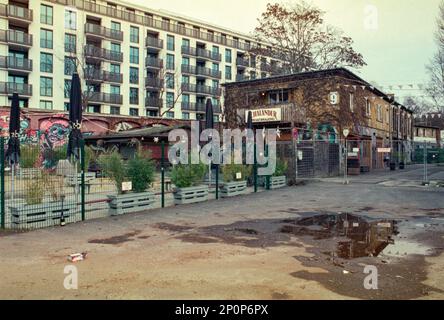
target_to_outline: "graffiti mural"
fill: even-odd
[[[37,144],[38,142],[39,130],[32,130],[30,126],[30,119],[21,115],[20,120],[20,143],[26,143]],[[0,115],[0,136],[7,138],[9,137],[9,113],[1,110]]]

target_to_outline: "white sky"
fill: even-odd
[[[385,86],[392,85],[425,83],[427,78],[425,67],[435,51],[433,34],[436,26],[435,22],[440,0],[312,0],[312,2],[326,12],[326,19],[328,23],[340,28],[355,41],[355,49],[363,55],[368,66],[358,72],[365,80]],[[150,8],[168,10],[180,14],[246,33],[250,33],[257,24],[257,19],[265,9],[269,0],[170,0],[166,1],[150,0],[132,0],[130,1]],[[367,30],[364,23],[366,15],[365,11],[368,4],[377,7],[378,17],[378,28],[374,30]],[[394,92],[399,95],[421,95],[420,90],[409,90],[403,89]]]

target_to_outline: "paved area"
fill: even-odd
[[[380,172],[365,177],[369,182],[356,182],[354,177],[350,185],[343,185],[333,180],[318,182],[312,181],[305,185],[198,204],[154,210],[138,214],[98,219],[66,226],[16,234],[0,233],[0,298],[7,299],[198,299],[444,299],[444,188],[428,188],[405,186],[389,186],[379,183],[385,181],[416,180],[420,169],[412,167],[403,172],[396,172],[390,177],[379,177]],[[375,257],[362,256],[343,258],[337,255],[333,244],[344,237],[333,233],[320,237],[317,229],[298,229],[306,232],[288,232],[288,227],[298,225],[301,218],[344,213],[371,219],[397,222],[399,230],[393,237],[393,242]],[[87,259],[74,264],[78,270],[78,290],[64,289],[64,267],[73,264],[67,261],[68,254],[88,251]],[[367,265],[376,266],[379,274],[378,290],[368,290],[363,286],[367,275],[363,271]],[[436,167],[433,174],[442,176],[444,167]]]

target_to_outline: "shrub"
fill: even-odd
[[[26,183],[25,188],[25,200],[26,204],[30,205],[41,204],[43,201],[45,193],[45,186],[42,177],[37,177],[32,180]]]
[[[113,153],[104,154],[99,157],[98,161],[105,175],[113,181],[120,195],[122,192],[122,184],[126,177],[126,170],[121,155],[116,151],[111,152]]]
[[[286,175],[288,166],[286,161],[285,161],[278,159],[277,158],[276,164],[276,168],[274,174],[272,175],[276,177],[278,176],[282,176]]]
[[[230,182],[238,180],[241,181],[246,180],[249,175],[251,175],[251,166],[247,165],[237,164],[226,164],[222,166],[222,173],[224,181],[225,182]],[[241,173],[241,179],[237,179],[237,173]]]
[[[35,165],[38,159],[39,155],[39,146],[37,145],[22,145],[20,148],[20,154],[21,152],[20,159],[20,167],[23,168],[33,168]]]
[[[201,163],[199,164],[188,164],[184,165],[184,164],[175,165],[171,172],[171,179],[174,184],[179,188],[185,188],[195,186],[201,182],[206,172],[207,168],[205,164]]]
[[[138,151],[133,159],[129,160],[127,164],[127,175],[132,183],[132,187],[134,192],[144,192],[149,186],[153,182],[154,176],[155,166],[152,160],[149,152],[145,151]]]

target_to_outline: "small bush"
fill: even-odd
[[[152,160],[149,152],[145,151],[138,151],[133,159],[129,160],[127,164],[127,175],[132,183],[132,187],[134,192],[144,192],[149,186],[153,182],[154,176],[155,166]]]
[[[45,187],[43,179],[41,177],[37,177],[25,184],[25,200],[26,204],[30,205],[41,204],[43,201],[45,193]]]
[[[251,174],[252,167],[248,165],[236,164],[226,164],[222,166],[222,173],[224,181],[224,182],[241,181],[246,180]],[[237,179],[237,173],[241,173],[241,179]]]
[[[100,166],[107,177],[111,179],[114,183],[120,195],[122,192],[122,184],[126,177],[126,170],[121,155],[116,151],[106,154],[101,155],[98,160]]]
[[[276,164],[276,168],[274,174],[272,175],[276,177],[278,176],[282,176],[286,175],[288,166],[287,164],[288,163],[282,160],[278,159],[277,158]]]
[[[37,145],[22,145],[20,148],[20,167],[23,168],[32,168],[35,166],[39,156],[39,146]]]
[[[206,165],[202,163],[198,164],[189,164],[185,165],[181,164],[174,166],[171,172],[171,179],[174,184],[179,188],[185,188],[194,186],[200,184],[202,181],[207,169]]]

